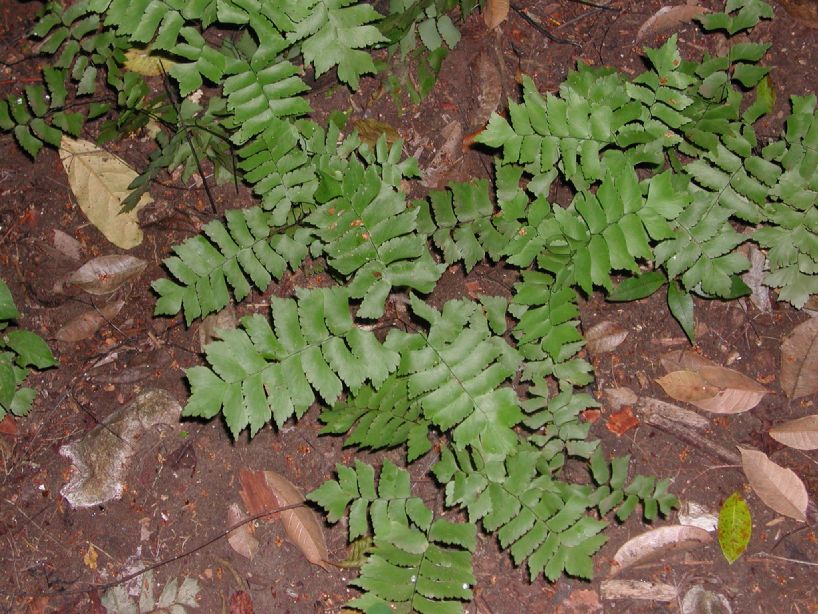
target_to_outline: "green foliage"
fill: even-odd
[[[543,94],[524,76],[521,103],[510,102],[508,119],[494,114],[477,140],[498,151],[494,180],[454,184],[408,203],[404,183],[418,174],[415,160],[401,158],[401,144],[367,146],[331,122],[325,128],[303,117],[310,111],[298,56],[319,75],[336,67],[339,80],[353,87],[376,67],[366,49],[383,44],[402,57],[421,52],[427,61],[415,98],[430,89],[440,64],[459,36],[449,14],[454,0],[397,0],[382,21],[370,5],[348,0],[249,2],[237,0],[83,0],[68,8],[49,3],[36,30],[44,52],[58,58],[44,71],[45,86],[32,86],[23,97],[0,101],[0,123],[32,156],[64,132],[78,134],[85,116],[65,113],[67,92],[87,94],[101,70],[117,95],[119,114],[104,125],[104,138],[158,124],[157,151],[134,186],[144,190],[158,173],[180,167],[187,178],[206,161],[220,179],[245,182],[259,201],[208,223],[202,234],[183,242],[165,262],[172,279],[156,279],[157,315],[183,314],[188,324],[268,286],[315,258],[330,271],[329,287],[295,290],[294,298],[271,298],[271,318],[253,314],[205,348],[206,364],[186,371],[192,392],[183,414],[211,418],[221,413],[233,435],[300,417],[315,403],[322,405],[323,432],[346,436],[345,445],[377,450],[404,446],[408,464],[428,455],[447,506],[462,509],[469,521],[458,525],[437,517],[412,491],[409,473],[386,461],[376,482],[374,468],[358,461],[309,495],[335,522],[347,516],[350,542],[370,537],[373,544],[356,582],[363,594],[350,605],[364,611],[458,612],[473,590],[472,553],[478,524],[535,577],[590,576],[610,516],[623,521],[639,507],[648,521],[677,505],[666,480],[628,475],[628,458],[607,459],[580,414],[596,402],[576,389],[592,383],[592,367],[578,355],[585,342],[579,328],[578,293],[603,288],[612,301],[637,300],[666,287],[668,308],[692,340],[695,328],[694,297],[734,298],[748,291],[739,276],[749,265],[736,249],[750,239],[769,249],[767,283],[798,308],[818,289],[818,125],[815,96],[795,97],[783,136],[761,144],[753,125],[774,107],[775,94],[762,60],[766,44],[733,43],[724,56],[682,59],[673,36],[660,49],[645,49],[649,68],[635,78],[581,64],[554,93]],[[446,267],[462,265],[467,273],[486,259],[520,272],[508,294],[426,303]],[[123,69],[124,50],[134,46],[171,59],[169,97],[153,96],[144,79]],[[704,29],[736,34],[772,15],[761,0],[728,0],[725,12],[702,15]],[[562,480],[561,470],[570,456],[588,461],[589,478],[580,484]],[[233,37],[211,36],[215,27],[235,29]],[[478,3],[460,2],[461,17]],[[4,395],[20,382],[6,377]]]
[[[0,279],[0,420],[8,413],[18,416],[24,416],[28,414],[36,394],[34,389],[22,386],[32,367],[40,370],[55,366],[57,361],[43,339],[31,331],[16,329],[9,329],[11,323],[20,316],[8,287],[4,281]]]
[[[355,468],[337,465],[338,479],[325,482],[320,488],[309,494],[308,498],[324,509],[330,522],[336,522],[349,513],[348,533],[350,543],[371,532],[374,538],[371,552],[354,583],[364,593],[347,605],[366,612],[380,604],[391,604],[390,611],[435,614],[439,612],[462,612],[462,601],[470,601],[475,580],[470,557],[476,546],[476,533],[474,525],[437,518],[420,497],[412,496],[410,474],[386,459],[376,484],[374,467],[356,460]]]

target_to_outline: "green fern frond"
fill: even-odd
[[[417,233],[417,209],[408,209],[403,194],[383,179],[376,166],[364,167],[358,160],[350,160],[345,170],[339,195],[321,206],[307,218],[307,222],[315,226],[329,265],[343,275],[350,278],[349,287],[351,297],[363,299],[358,312],[358,317],[377,318],[383,314],[386,298],[393,287],[407,287],[422,293],[430,292],[446,266],[434,263],[424,237]]]
[[[364,611],[378,603],[388,603],[395,612],[415,611],[426,614],[462,612],[462,602],[471,600],[474,578],[471,559],[476,545],[476,531],[473,525],[438,519],[419,497],[412,496],[409,473],[386,460],[383,465],[376,487],[373,467],[357,460],[355,469],[337,465],[338,479],[328,481],[306,496],[327,511],[329,522],[337,522],[349,507],[349,542],[372,530],[374,545],[354,584],[364,591],[362,596],[350,602],[348,606]]]
[[[444,430],[451,430],[457,446],[479,445],[488,453],[502,458],[516,447],[519,438],[513,428],[523,417],[516,394],[509,384],[522,358],[501,336],[492,334],[485,316],[478,304],[462,300],[448,301],[440,313],[413,295],[409,299],[415,315],[429,323],[428,333],[405,334],[394,331],[387,339],[386,346],[399,352],[401,356],[399,374],[408,376],[408,393],[411,400],[421,405],[425,419]]]
[[[429,437],[430,423],[421,416],[421,405],[417,402],[410,402],[407,393],[407,379],[392,375],[376,391],[366,385],[347,399],[320,413],[320,419],[326,426],[321,430],[321,434],[349,434],[344,443],[345,446],[354,446],[376,450],[407,445],[407,462],[413,462],[430,451],[432,447]],[[343,366],[343,362],[335,361]]]
[[[280,279],[287,267],[296,269],[308,252],[309,230],[299,229],[290,234],[278,232],[272,224],[273,215],[257,207],[246,209],[229,211],[226,215],[226,225],[215,219],[204,227],[205,236],[196,236],[173,248],[176,255],[165,260],[165,265],[179,283],[166,279],[155,280],[153,287],[160,297],[155,308],[156,314],[173,315],[183,309],[187,323],[224,308],[229,300],[228,283],[236,300],[241,300],[251,292],[251,283],[263,291],[273,279]]]
[[[309,15],[296,23],[293,31],[286,37],[291,41],[300,43],[305,62],[313,66],[317,77],[336,66],[339,80],[350,85],[353,89],[357,89],[360,77],[364,74],[376,72],[370,52],[362,50],[387,41],[373,23],[382,17],[368,4],[359,4],[352,0],[312,0],[304,3],[310,10]]]
[[[234,436],[249,425],[252,437],[271,417],[280,428],[290,416],[301,417],[315,400],[316,391],[326,404],[333,405],[338,399],[346,386],[354,392],[367,381],[379,387],[398,366],[399,354],[381,345],[373,333],[356,326],[350,314],[346,289],[326,288],[299,292],[298,300],[272,298],[272,327],[266,318],[258,314],[242,318],[242,329],[220,331],[221,340],[205,346],[208,367],[194,367],[186,371],[192,392],[183,414],[189,416],[214,417],[220,410]]]

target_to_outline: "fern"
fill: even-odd
[[[378,604],[391,604],[392,611],[401,612],[415,611],[428,614],[462,612],[462,602],[471,600],[474,578],[471,557],[476,545],[476,533],[473,525],[453,522],[436,517],[420,498],[412,496],[409,473],[386,460],[383,465],[376,487],[374,468],[357,460],[354,468],[337,465],[338,480],[325,482],[320,488],[310,493],[307,497],[326,510],[329,522],[336,522],[349,510],[349,543],[372,532],[374,545],[354,584],[363,590],[363,595],[348,604],[363,611]]]
[[[193,367],[186,372],[191,385],[191,396],[183,412],[185,416],[212,417],[221,411],[234,437],[247,426],[253,435],[271,418],[280,426],[291,416],[301,417],[316,399],[316,391],[326,404],[333,404],[340,398],[344,384],[354,391],[367,382],[378,388],[398,366],[398,354],[382,345],[372,333],[356,326],[350,314],[347,290],[335,288],[300,291],[298,300],[273,298],[271,304],[273,326],[263,316],[256,314],[242,319],[242,329],[221,331],[219,340],[206,346],[205,351],[210,367]]]
[[[33,332],[19,329],[9,330],[11,323],[20,317],[9,289],[5,282],[0,278],[0,420],[10,413],[16,416],[24,416],[29,413],[36,394],[33,388],[21,386],[25,381],[32,367],[40,370],[55,366],[57,362],[44,340]]]

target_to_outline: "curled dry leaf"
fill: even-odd
[[[781,443],[790,447],[802,450],[811,450],[818,449],[818,415],[805,416],[805,417],[783,423],[775,426],[770,429],[769,434],[772,438]]]
[[[257,552],[259,547],[259,542],[254,536],[254,528],[252,522],[245,522],[229,533],[227,540],[232,549],[244,557],[252,560]],[[238,504],[233,503],[228,507],[227,518],[227,523],[230,528],[248,517],[241,510]]]
[[[768,391],[754,380],[734,370],[717,365],[711,361],[691,351],[675,351],[664,355],[661,359],[663,365],[669,374],[657,380],[667,394],[677,400],[688,402],[702,409],[715,413],[731,414],[744,412],[756,406]]]
[[[291,482],[279,474],[271,471],[254,471],[244,469],[240,470],[240,481],[242,485],[241,495],[248,512],[252,515],[278,507],[300,504],[305,500],[303,493]],[[280,519],[289,538],[309,562],[328,570],[326,562],[329,556],[322,528],[314,512],[309,507],[301,506],[280,512]],[[263,506],[258,511],[254,511],[259,505]]]
[[[818,318],[812,318],[795,327],[791,333],[786,337],[781,346],[781,371],[780,378],[781,388],[789,398],[798,398],[812,394],[818,391]]]
[[[495,28],[507,19],[510,6],[509,0],[487,0],[484,6],[483,13],[484,22],[490,30]]]
[[[658,583],[639,580],[605,580],[601,582],[600,591],[602,598],[606,600],[616,600],[627,599],[648,600],[660,602],[671,602],[677,599],[678,592],[675,586],[663,583]]]
[[[589,329],[585,334],[588,350],[592,354],[598,354],[612,351],[623,342],[628,335],[628,331],[623,329],[615,323],[606,320],[598,323]]]
[[[704,589],[702,586],[696,585],[691,588],[685,595],[680,608],[681,614],[701,614],[705,613],[722,614],[732,614],[733,611],[729,602],[724,595]]]
[[[688,4],[672,6],[663,6],[659,10],[646,20],[638,30],[636,40],[640,41],[648,37],[674,29],[686,23],[691,22],[693,18],[703,13],[708,12],[707,8]]]
[[[503,89],[501,76],[498,67],[488,51],[485,50],[479,53],[471,65],[474,88],[477,92],[477,105],[470,114],[469,127],[476,130],[484,128],[488,122],[491,114],[497,110],[502,98]]]
[[[66,282],[76,286],[91,294],[100,295],[111,293],[127,281],[141,274],[147,266],[147,261],[128,255],[113,254],[95,258],[89,261],[73,273],[67,277]]]
[[[662,557],[672,552],[692,550],[710,542],[712,538],[709,532],[698,527],[679,525],[670,525],[648,531],[631,539],[621,546],[614,556],[610,572],[612,576],[629,567]]]
[[[440,131],[444,141],[430,163],[422,172],[422,185],[432,188],[439,188],[448,181],[450,172],[457,163],[462,158],[461,145],[463,138],[463,127],[459,121],[453,120]]]
[[[98,309],[90,310],[84,312],[73,318],[56,332],[55,338],[61,341],[68,342],[77,342],[92,337],[104,323],[114,318],[124,306],[125,302],[120,300],[103,306]]]
[[[742,458],[742,467],[751,487],[767,506],[779,513],[802,522],[806,522],[806,512],[809,500],[805,486],[801,479],[791,470],[783,467],[770,460],[767,455],[760,451],[738,447]]]

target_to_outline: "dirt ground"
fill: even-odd
[[[174,559],[154,570],[158,587],[173,578],[194,577],[200,582],[199,611],[228,612],[238,590],[247,592],[257,613],[338,612],[355,593],[345,586],[355,570],[326,571],[311,565],[287,539],[279,523],[262,524],[255,530],[262,549],[252,562],[238,555],[220,536],[227,525],[226,507],[239,499],[238,472],[243,467],[279,471],[308,492],[332,476],[335,464],[353,458],[337,438],[318,437],[317,407],[298,423],[278,432],[267,426],[250,442],[245,435],[233,443],[221,421],[185,421],[181,429],[158,429],[132,465],[121,500],[73,511],[61,495],[71,465],[58,451],[61,445],[80,437],[144,390],[163,387],[184,405],[187,393],[183,369],[200,363],[197,323],[188,330],[180,318],[152,318],[155,300],[149,282],[165,274],[160,263],[172,245],[181,242],[213,217],[203,190],[167,176],[151,190],[155,199],[143,244],[129,252],[150,262],[146,271],[121,293],[126,305],[114,321],[86,340],[67,344],[53,339],[57,329],[92,305],[90,294],[55,295],[53,283],[77,266],[52,250],[53,230],[59,229],[80,241],[84,258],[118,252],[84,218],[75,203],[56,151],[46,151],[32,164],[8,134],[0,136],[0,276],[7,281],[23,316],[19,324],[49,338],[60,367],[31,377],[39,395],[29,417],[4,424],[0,438],[0,607],[6,612],[102,612],[99,586],[154,562]],[[740,466],[708,453],[706,445],[685,441],[643,422],[618,437],[605,427],[613,411],[599,391],[625,385],[640,395],[669,400],[654,380],[663,374],[658,356],[687,343],[660,296],[629,304],[609,304],[596,294],[581,304],[583,328],[610,319],[630,334],[614,352],[590,357],[597,373],[593,390],[604,402],[591,430],[609,452],[633,456],[632,472],[672,478],[672,490],[684,502],[696,502],[716,513],[732,491],[742,491],[753,514],[753,535],[746,554],[729,566],[715,543],[626,571],[622,577],[677,586],[681,597],[694,584],[725,595],[734,612],[818,613],[818,543],[813,527],[778,517],[748,489]],[[318,120],[335,110],[350,111],[350,119],[374,118],[394,126],[425,170],[432,167],[453,121],[467,134],[481,128],[472,124],[486,77],[480,64],[493,66],[505,96],[518,97],[517,75],[529,73],[542,91],[555,90],[577,60],[611,65],[633,76],[642,70],[641,44],[659,46],[668,32],[636,43],[636,31],[663,3],[613,0],[602,9],[589,2],[521,0],[513,6],[535,17],[558,40],[552,40],[513,10],[497,36],[488,33],[478,15],[461,25],[462,41],[447,59],[433,93],[418,107],[393,101],[382,75],[365,79],[358,93],[338,87],[322,88],[310,98]],[[816,395],[790,403],[777,384],[780,340],[808,315],[774,302],[771,314],[761,313],[750,301],[696,302],[700,352],[719,364],[727,364],[766,385],[771,392],[750,413],[708,418],[707,439],[731,451],[738,444],[757,448],[802,477],[812,498],[818,495],[818,456],[782,447],[766,434],[772,424],[816,412]],[[490,537],[481,537],[475,560],[476,600],[466,606],[469,613],[572,612],[678,612],[681,601],[603,600],[600,591],[616,548],[648,527],[635,514],[626,523],[609,528],[609,541],[596,559],[597,579],[591,582],[563,579],[551,585],[541,577],[531,584],[524,569],[516,568]],[[818,33],[776,5],[776,20],[756,27],[752,39],[773,43],[767,59],[777,94],[776,112],[758,129],[762,135],[777,136],[791,95],[817,91]],[[39,64],[22,36],[41,4],[0,0],[0,57],[5,58],[0,93],[16,91],[38,73]],[[467,294],[466,281],[493,294],[506,272],[481,264],[466,278],[458,268],[446,272],[434,300]],[[318,266],[292,275],[237,306],[238,313],[264,312],[268,299],[323,273]],[[439,174],[440,183],[489,174],[491,157],[470,150]],[[720,42],[689,23],[676,27],[682,54],[693,59]],[[137,134],[111,148],[135,167],[144,167],[150,148]],[[248,190],[224,186],[213,189],[218,212],[251,204]],[[347,557],[343,526],[326,528],[331,557]],[[413,185],[413,195],[422,196],[428,187]]]

